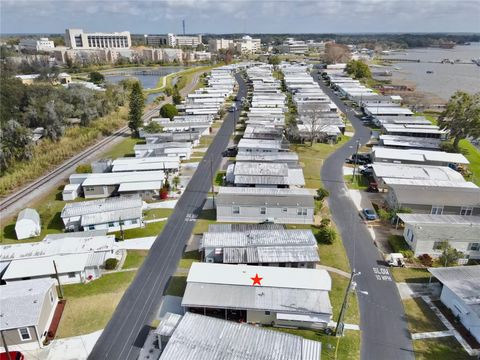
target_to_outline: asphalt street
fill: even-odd
[[[117,359],[121,360],[136,359],[142,346],[149,329],[149,325],[156,315],[163,294],[171,277],[174,273],[197,219],[200,214],[208,192],[211,186],[211,179],[218,169],[221,162],[221,153],[227,146],[234,128],[234,113],[238,118],[239,112],[228,113],[222,126],[209,147],[205,155],[167,222],[163,230],[154,243],[147,257],[133,281],[123,296],[112,317],[88,358],[93,360],[104,359]],[[242,79],[236,75],[239,86],[238,99],[246,95],[246,88]]]
[[[383,265],[381,254],[373,243],[373,239],[350,197],[347,192],[343,176],[343,167],[346,158],[350,157],[356,150],[356,141],[364,144],[370,139],[370,129],[365,127],[350,107],[346,106],[321,80],[316,77],[322,89],[346,115],[348,119],[355,128],[355,134],[349,142],[330,156],[324,163],[321,174],[323,183],[330,193],[328,203],[334,220],[339,230],[350,261],[351,268],[362,274],[355,277],[357,285],[356,289],[369,294],[358,292],[361,319],[360,323],[361,331],[361,359],[370,360],[379,360],[414,359],[412,344],[402,303],[395,283],[388,268]]]

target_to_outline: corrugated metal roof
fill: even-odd
[[[288,176],[288,168],[287,164],[281,163],[255,162],[243,162],[237,161],[235,164],[235,168],[234,172],[235,176],[244,175],[254,175],[275,176]]]
[[[251,325],[232,322],[187,312],[180,322],[161,355],[160,360],[297,360],[321,360],[321,343],[309,340],[290,334],[265,329]]]
[[[34,280],[27,280],[9,283],[1,286],[0,297],[0,330],[15,329],[38,324],[44,300],[48,291],[52,288],[55,292],[55,281],[52,279],[38,279]]]
[[[279,224],[266,223],[262,224],[245,224],[241,223],[237,224],[215,223],[217,224],[209,224],[208,229],[208,233],[219,232],[239,232],[255,230],[281,230],[285,229],[285,225]]]
[[[76,216],[79,216],[107,211],[111,211],[135,208],[144,206],[141,197],[137,196],[125,196],[86,201],[78,202],[66,204],[62,211],[61,216],[63,218],[68,218]]]
[[[127,172],[105,173],[95,173],[91,174],[86,178],[82,184],[83,187],[87,186],[110,185],[118,185],[124,183],[132,182],[153,181],[162,181],[165,177],[164,171],[147,171],[145,172]]]
[[[471,308],[471,310],[480,316],[480,288],[479,284],[480,274],[480,265],[476,265],[472,266],[460,266],[444,268],[429,268],[430,273],[438,279],[443,285],[447,287],[455,294],[463,300],[464,304]]]
[[[260,263],[281,263],[286,262],[290,263],[303,262],[318,262],[319,258],[317,246],[273,246],[269,247],[256,247],[228,248],[223,248],[223,263],[241,264]]]
[[[101,212],[90,214],[83,215],[81,218],[81,226],[84,227],[91,225],[117,221],[121,220],[142,219],[142,208],[137,208],[109,211]]]
[[[298,162],[299,157],[296,153],[292,152],[277,152],[279,153],[253,154],[238,154],[236,158],[237,162],[294,162]]]
[[[307,229],[291,229],[287,230],[283,229],[279,229],[257,230],[254,229],[237,232],[207,232],[203,234],[200,246],[201,248],[224,247],[241,247],[264,246],[297,245],[310,245],[308,246],[316,245],[316,240],[311,230]]]
[[[478,216],[445,215],[419,214],[398,213],[397,212],[397,216],[404,222],[410,224],[425,224],[440,225],[457,226],[461,226],[480,227],[480,217]],[[480,239],[480,232],[479,234],[479,241]]]
[[[274,206],[285,206],[314,207],[314,191],[310,189],[303,189],[295,188],[289,189],[285,188],[239,187],[220,187],[217,198],[217,205],[225,205],[229,206],[234,205],[257,206],[267,205]]]
[[[159,191],[162,186],[162,181],[152,181],[148,182],[143,182],[123,183],[119,185],[118,191],[119,193],[123,192],[136,191],[155,190]]]
[[[441,140],[432,138],[423,138],[406,136],[392,135],[380,135],[380,139],[386,147],[387,146],[417,148],[439,149]]]
[[[373,163],[372,166],[375,176],[379,178],[402,178],[427,180],[466,182],[463,177],[459,172],[445,166],[430,166],[426,165],[404,164],[382,163]]]
[[[166,313],[159,325],[155,330],[155,334],[159,336],[172,336],[176,328],[180,322],[182,318],[182,316],[178,314],[170,313]]]

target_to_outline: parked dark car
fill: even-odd
[[[237,155],[238,151],[239,150],[235,147],[230,147],[226,149],[226,150],[222,152],[222,156],[225,157],[235,157]]]

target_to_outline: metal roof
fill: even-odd
[[[154,332],[159,336],[172,336],[177,326],[181,320],[182,316],[178,314],[170,313],[166,313],[159,325],[155,330]]]
[[[243,247],[266,246],[295,245],[316,245],[317,243],[311,229],[293,229],[289,230],[281,229],[278,230],[272,229],[259,230],[253,229],[239,232],[207,232],[203,234],[200,246],[201,248],[216,247]]]
[[[209,224],[208,229],[208,233],[219,232],[239,232],[255,230],[282,230],[286,227],[282,224],[265,223],[263,224],[253,224],[235,223],[231,224],[221,223],[216,223],[214,224]]]
[[[293,162],[297,163],[299,159],[298,155],[293,152],[279,152],[277,153],[255,154],[238,154],[236,158],[237,163],[240,162],[277,162],[284,163]]]
[[[109,222],[114,222],[122,220],[141,219],[142,217],[142,207],[136,207],[136,208],[108,211],[100,212],[89,214],[82,215],[81,220],[81,226],[84,227],[91,225],[108,223]]]
[[[55,281],[52,279],[38,279],[34,280],[27,280],[14,282],[1,286],[0,297],[0,330],[16,329],[23,327],[37,325],[39,321],[44,300],[48,291],[51,289],[55,291]]]
[[[312,290],[331,291],[331,278],[327,271],[322,269],[311,269],[270,267],[239,265],[214,264],[210,263],[193,263],[187,278],[187,283],[230,285],[250,288],[252,284],[251,278],[257,273],[263,278],[261,288],[303,289]]]
[[[423,180],[451,181],[460,182],[465,182],[463,176],[458,172],[446,166],[435,166],[411,164],[378,163],[374,162],[372,165],[374,175],[379,178],[401,178]]]
[[[238,149],[245,148],[268,149],[279,150],[283,148],[285,148],[284,147],[281,140],[275,140],[253,139],[248,139],[242,138],[238,144]]]
[[[1,278],[7,281],[14,279],[19,279],[29,277],[49,276],[56,273],[52,262],[55,261],[59,273],[66,273],[83,271],[85,268],[90,255],[89,253],[82,253],[80,254],[55,255],[44,257],[31,258],[12,260]]]
[[[274,263],[278,263],[315,262],[319,261],[318,249],[316,245],[314,246],[284,246],[252,247],[229,247],[223,249],[223,263],[241,264]]]
[[[289,173],[288,165],[284,163],[252,162],[242,162],[238,161],[235,163],[234,176],[243,175],[273,176],[288,177],[288,171]]]
[[[16,259],[41,257],[55,255],[77,254],[84,253],[111,251],[117,248],[114,235],[93,236],[89,235],[87,231],[84,236],[78,236],[73,233],[58,234],[58,236],[53,236],[49,235],[39,242],[13,244],[0,246],[0,261],[8,261]]]
[[[376,159],[381,158],[379,159],[401,160],[421,162],[431,161],[444,162],[448,162],[460,164],[469,164],[469,160],[465,158],[465,156],[459,153],[449,153],[441,151],[437,151],[414,149],[398,149],[383,147],[373,147],[373,151]]]
[[[247,324],[243,324],[200,315],[187,312],[180,321],[162,354],[159,360],[297,360],[321,360],[321,343],[283,332],[269,330]]]
[[[112,211],[142,207],[143,203],[142,199],[138,196],[121,196],[119,197],[107,198],[95,200],[78,202],[66,204],[62,211],[61,216],[63,218],[67,218],[89,214],[100,213],[106,211]]]
[[[127,172],[105,173],[92,173],[83,181],[82,186],[84,187],[88,186],[109,185],[116,185],[124,183],[132,182],[153,181],[162,181],[165,177],[164,171],[147,171],[145,172]]]
[[[17,219],[17,221],[27,220],[35,222],[36,224],[40,224],[40,217],[37,211],[34,209],[29,208],[25,208],[19,212]]]
[[[119,193],[124,192],[134,191],[155,190],[159,191],[162,186],[162,181],[151,181],[147,182],[141,182],[123,183],[119,185],[118,191]]]
[[[450,289],[456,295],[463,300],[464,304],[479,316],[480,316],[480,288],[479,284],[480,274],[480,265],[475,265],[473,266],[461,266],[441,268],[429,268],[430,273],[438,279],[442,284]]]
[[[297,206],[310,207],[314,207],[314,191],[310,189],[294,188],[290,189],[284,188],[243,187],[220,187],[217,198],[217,205],[233,205],[256,206],[260,206],[264,205],[269,206],[289,206],[293,207]]]
[[[380,135],[380,139],[385,146],[404,147],[415,148],[419,148],[438,149],[440,146],[441,140],[432,138],[423,138],[406,136],[392,135]]]
[[[418,214],[401,213],[397,213],[397,216],[405,223],[411,224],[434,225],[446,225],[454,227],[459,226],[480,227],[480,217],[478,216],[447,215]],[[480,239],[480,231],[479,233],[479,241]]]

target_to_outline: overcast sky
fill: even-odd
[[[182,33],[182,19],[186,20],[186,33],[308,33],[409,32],[480,32],[480,0],[282,0],[257,0],[253,1],[239,0],[138,0],[134,1],[110,0],[0,0],[1,22],[0,28],[2,33],[63,33],[66,28],[82,28],[87,31],[117,31],[128,30],[133,33]]]

